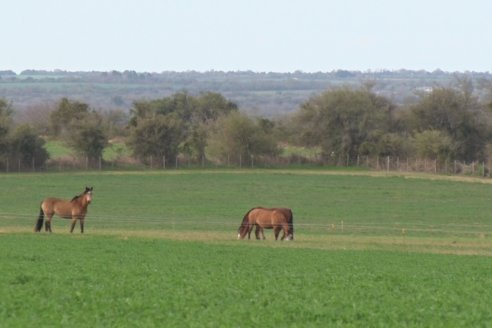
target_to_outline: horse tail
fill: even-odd
[[[294,225],[293,220],[294,222],[293,214],[291,210],[289,210],[289,220],[288,218],[289,231],[291,235],[292,241],[294,238]]]
[[[39,216],[38,218],[35,227],[34,231],[37,232],[41,231],[44,219],[44,212],[41,206],[40,209]]]

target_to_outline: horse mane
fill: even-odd
[[[81,195],[77,195],[75,196],[70,200],[73,201],[77,200],[80,196]]]
[[[256,207],[252,208],[245,214],[243,218],[242,225],[248,224],[249,223],[248,221],[248,217],[251,211],[255,210],[256,209],[261,208],[259,207]]]

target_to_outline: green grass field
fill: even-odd
[[[45,147],[49,154],[51,159],[57,159],[69,157],[77,157],[73,150],[68,147],[65,143],[59,140],[52,140],[48,139],[46,142]],[[104,149],[103,154],[103,159],[106,161],[113,161],[117,159],[121,156],[130,156],[131,152],[123,142],[112,142]]]
[[[425,176],[399,176],[360,171],[352,172],[317,170],[169,170],[171,171],[23,174],[1,174],[0,180],[0,327],[50,326],[141,327],[164,326],[212,327],[289,326],[379,326],[486,327],[492,325],[492,239],[492,203],[489,196],[492,185],[488,180]],[[87,186],[94,186],[94,197],[86,221],[86,234],[68,234],[68,220],[54,219],[53,234],[32,232],[40,201],[47,196],[70,198]],[[295,242],[275,242],[267,229],[267,241],[236,241],[236,231],[245,212],[256,205],[291,207],[294,213]]]

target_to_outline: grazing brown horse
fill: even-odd
[[[68,219],[72,220],[70,232],[72,233],[78,219],[80,223],[81,234],[84,232],[84,220],[87,212],[87,208],[92,200],[93,187],[86,187],[84,192],[72,198],[72,200],[66,200],[55,198],[46,198],[41,203],[39,216],[34,229],[35,233],[41,231],[43,223],[44,217],[46,214],[45,231],[52,232],[51,225],[51,221],[54,214],[56,214],[62,218]]]
[[[283,235],[280,240],[293,240],[294,238],[293,215],[291,210],[287,208],[272,208],[254,207],[246,213],[240,226],[238,229],[238,239],[244,239],[247,234],[249,240],[253,227],[256,227],[255,233],[256,239],[260,239],[260,232],[264,240],[265,238],[263,229],[273,229],[276,241],[277,239],[281,230],[283,230]]]

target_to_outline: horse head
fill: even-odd
[[[92,197],[93,187],[85,187],[85,190],[83,194],[88,204],[90,204],[92,200]]]
[[[248,231],[248,225],[246,224],[241,224],[241,225],[238,229],[238,233],[237,237],[238,241],[240,239],[244,239]]]
[[[252,211],[256,208],[251,208],[244,216],[242,222],[239,228],[238,229],[238,234],[237,238],[240,239],[244,239],[250,230],[250,226],[251,227],[253,223],[250,218],[249,216],[251,211]]]

